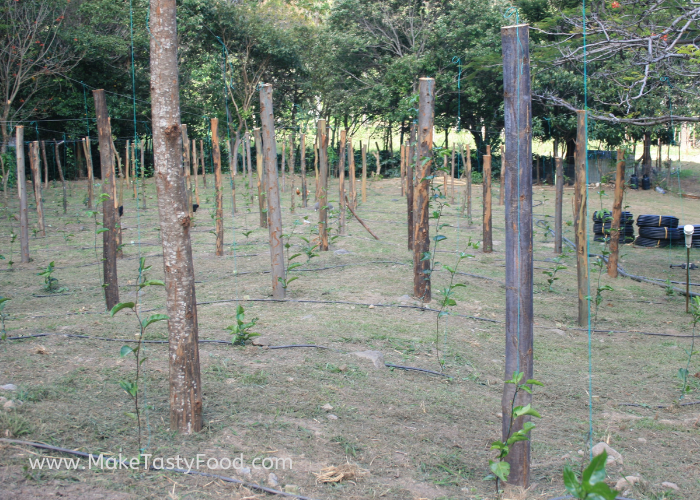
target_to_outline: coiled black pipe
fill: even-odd
[[[663,240],[671,240],[675,243],[679,243],[684,240],[684,236],[683,229],[679,228],[659,227],[640,226],[639,229],[639,236],[645,238]]]
[[[612,222],[612,212],[606,209],[603,210],[595,211],[593,215],[593,222]],[[624,210],[621,214],[620,224],[634,224],[634,217],[632,213],[625,211]]]
[[[635,237],[633,233],[632,234],[628,234],[618,233],[618,241],[621,243],[631,243],[635,241]],[[612,235],[605,235],[600,233],[594,234],[594,241],[599,242],[605,242],[607,238],[612,239]],[[700,245],[700,240],[699,243]]]
[[[611,233],[611,229],[612,225],[609,221],[605,223],[594,223],[593,228],[593,232],[597,234]],[[634,235],[634,226],[630,224],[621,225],[618,232],[623,233],[629,235]]]
[[[663,239],[652,239],[644,237],[638,236],[634,242],[635,246],[651,248],[663,248],[667,247],[671,245],[671,240]]]
[[[652,227],[664,227],[677,228],[679,223],[679,219],[673,216],[651,215],[640,215],[637,220],[637,225],[641,227],[643,226]]]

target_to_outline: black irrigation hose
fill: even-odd
[[[684,241],[684,234],[682,228],[656,227],[640,226],[638,232],[640,237],[649,239],[664,240],[673,240],[680,243]]]
[[[653,248],[665,248],[671,246],[672,243],[671,240],[663,239],[652,239],[640,236],[635,239],[634,243],[636,247]]]
[[[652,227],[662,227],[677,228],[679,223],[679,219],[673,216],[651,215],[640,215],[637,219],[637,225],[641,227],[643,226]]]
[[[225,482],[239,484],[247,488],[257,490],[276,495],[293,498],[300,500],[314,500],[309,497],[302,496],[273,489],[256,484],[243,481],[230,477],[207,473],[197,471],[174,468],[159,468],[151,465],[148,470],[159,471],[167,471],[176,472],[189,475],[195,475],[219,479]],[[99,460],[99,455],[47,445],[46,444],[20,440],[0,438],[0,442],[30,446],[35,448],[48,450],[95,460]],[[122,461],[110,456],[110,459],[130,470],[131,468],[129,461]]]
[[[400,365],[396,365],[391,363],[385,363],[386,367],[404,370],[411,371],[417,371],[436,375],[445,377],[451,379],[452,377],[446,374],[430,370],[420,368],[410,367]]]
[[[605,232],[606,233],[610,233],[612,228],[612,222],[606,222],[605,223],[599,222],[595,222],[593,226],[593,232],[601,234]],[[634,228],[633,224],[626,224],[621,226],[618,232],[628,234],[634,234]]]
[[[618,236],[618,241],[622,242],[623,244],[627,243],[631,243],[635,241],[634,235],[627,235],[620,233]],[[594,241],[599,242],[605,242],[608,238],[612,240],[612,235],[607,235],[600,233],[594,233]]]
[[[593,221],[599,223],[604,221],[611,222],[613,215],[611,211],[605,209],[601,211],[595,211],[593,214]],[[620,223],[624,225],[634,223],[634,217],[631,212],[623,211],[621,214]]]
[[[648,405],[632,403],[619,403],[618,406],[636,407],[640,407],[644,408],[645,407],[662,409],[672,407],[676,405]],[[692,401],[694,402],[679,403],[678,406],[687,406],[696,405],[700,404],[700,401]]]

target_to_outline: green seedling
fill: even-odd
[[[606,474],[605,465],[607,457],[607,451],[602,451],[604,452],[594,458],[583,472],[581,480],[578,479],[575,472],[568,466],[565,466],[563,476],[565,487],[570,494],[576,499],[583,500],[615,500],[618,492],[610,488],[605,482]]]
[[[259,318],[254,318],[248,322],[245,321],[245,315],[244,308],[238,304],[236,312],[236,324],[230,326],[225,329],[232,335],[231,343],[235,345],[244,345],[249,340],[260,335],[261,334],[250,331],[256,324]]]

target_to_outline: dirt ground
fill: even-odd
[[[457,304],[436,328],[436,314],[412,300],[412,256],[406,244],[405,202],[396,179],[370,182],[367,201],[357,212],[381,239],[377,242],[354,220],[349,220],[348,235],[335,239],[331,248],[294,271],[286,302],[272,302],[267,230],[257,227],[258,215],[238,177],[237,217],[232,220],[230,190],[225,193],[225,257],[214,256],[213,181],[201,191],[193,234],[200,339],[230,340],[226,327],[234,323],[236,304],[244,305],[246,318],[260,318],[255,328],[269,345],[316,344],[332,348],[272,348],[209,343],[200,344],[205,430],[196,436],[179,436],[168,429],[167,344],[146,344],[143,383],[143,448],[154,457],[244,457],[251,472],[200,467],[199,471],[270,485],[269,471],[250,467],[255,458],[291,459],[294,467],[274,470],[281,487],[315,499],[495,499],[495,483],[487,479],[490,442],[500,437],[500,402],[503,384],[505,288],[504,209],[497,204],[498,184],[494,183],[494,253],[467,250],[467,241],[481,241],[481,186],[474,186],[473,221],[459,215],[460,186],[455,204],[445,210],[438,261],[453,266],[458,250],[474,254],[459,266]],[[594,443],[604,441],[622,454],[624,464],[607,467],[609,483],[634,474],[643,480],[625,495],[637,499],[700,499],[700,405],[677,406],[682,386],[676,372],[687,365],[693,330],[683,296],[667,293],[666,279],[685,282],[685,270],[668,268],[685,260],[685,250],[621,247],[621,264],[628,272],[659,280],[661,286],[602,275],[599,282],[615,289],[604,293],[590,341],[593,393],[589,394],[589,333],[577,327],[575,256],[569,252],[550,292],[543,271],[554,268],[553,238],[542,227],[553,224],[554,190],[540,185],[533,192],[537,225],[534,240],[535,276],[535,377],[546,385],[535,392],[533,406],[543,415],[532,434],[532,485],[527,492],[511,492],[503,498],[547,499],[565,494],[561,475],[565,464],[579,469],[586,451],[591,395]],[[31,264],[19,265],[19,240],[10,247],[10,231],[18,232],[16,199],[2,213],[0,229],[0,294],[12,298],[6,305],[8,337],[48,333],[45,337],[0,342],[0,385],[15,384],[17,390],[0,392],[17,407],[0,411],[0,434],[96,454],[129,458],[139,454],[132,402],[118,383],[133,378],[134,361],[119,356],[123,342],[69,337],[64,334],[133,340],[138,330],[135,315],[122,312],[113,319],[105,312],[100,283],[101,236],[95,252],[95,221],[85,213],[85,182],[71,182],[68,214],[62,214],[60,182],[44,189],[47,237],[30,236]],[[0,442],[0,499],[62,498],[136,499],[266,498],[265,494],[214,478],[163,471],[91,469],[32,470],[29,459],[68,455]],[[123,226],[124,257],[118,263],[121,300],[134,300],[139,256],[153,266],[147,277],[162,278],[155,187],[148,181],[146,210],[139,209],[127,190]],[[700,201],[652,191],[628,191],[624,203],[633,214],[677,215],[684,223],[700,224]],[[290,252],[301,252],[318,219],[312,208],[289,210],[289,181],[283,196],[285,233],[294,228]],[[375,366],[352,352],[381,351],[386,362],[440,371],[436,348],[444,360],[447,377]],[[143,310],[164,314],[164,290],[151,286],[140,298]],[[335,483],[320,483],[316,475],[329,466],[352,468],[357,476]],[[690,390],[682,402],[700,400],[700,355],[690,363]],[[684,163],[683,189],[699,194],[700,163]],[[60,292],[46,293],[39,272],[54,260]],[[589,210],[612,206],[612,187],[601,198],[591,186]],[[572,239],[570,187],[564,202],[565,235]],[[146,339],[167,339],[166,324],[153,324]],[[446,286],[449,275],[439,267],[433,278],[434,291]],[[591,268],[592,287],[598,286],[598,271]],[[590,253],[600,253],[600,244],[591,242]],[[30,209],[31,227],[36,227],[36,213]]]

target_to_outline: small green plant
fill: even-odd
[[[543,386],[542,383],[534,379],[529,379],[522,383],[524,372],[515,371],[511,379],[504,382],[507,384],[513,384],[515,388],[511,402],[508,429],[505,441],[497,440],[492,443],[491,450],[499,451],[496,460],[489,460],[489,466],[491,471],[495,477],[497,494],[499,493],[499,481],[506,482],[510,473],[510,464],[505,461],[510,451],[510,447],[515,443],[529,440],[529,432],[537,426],[531,422],[527,421],[523,423],[523,428],[513,433],[513,424],[516,419],[525,416],[532,416],[537,418],[541,418],[539,413],[528,404],[524,406],[519,405],[515,406],[516,399],[519,392],[522,391],[532,394],[532,390],[531,385]]]
[[[690,391],[688,380],[689,371],[692,358],[696,351],[694,351],[695,335],[697,325],[700,321],[700,297],[692,297],[691,307],[692,321],[693,327],[691,345],[690,349],[685,351],[688,355],[688,360],[685,368],[679,368],[678,375],[682,382],[682,387],[679,400],[680,398],[682,400],[686,393]]]
[[[557,276],[558,271],[567,269],[566,265],[562,264],[563,259],[565,258],[565,254],[563,254],[552,259],[553,265],[549,270],[544,270],[543,273],[547,276],[548,290],[549,292],[553,292],[553,286],[555,281],[559,279]]]
[[[483,181],[483,176],[482,172],[472,171],[472,183],[477,184],[481,184]]]
[[[7,336],[5,322],[9,315],[3,311],[6,305],[7,301],[12,300],[7,297],[0,297],[0,340],[6,340]]]
[[[11,269],[14,263],[12,259],[13,257],[13,247],[14,243],[16,240],[18,235],[15,233],[13,228],[11,228],[10,239],[10,256],[8,262],[8,268]]]
[[[120,387],[129,395],[133,402],[135,411],[134,413],[128,412],[126,415],[137,420],[138,430],[138,444],[140,454],[143,450],[141,444],[141,428],[139,394],[139,384],[141,376],[141,365],[147,360],[142,355],[142,344],[145,332],[148,326],[156,322],[168,320],[169,316],[162,314],[154,314],[142,319],[139,313],[139,291],[150,286],[165,286],[164,282],[160,280],[150,280],[146,279],[145,274],[152,266],[145,266],[145,257],[141,257],[139,264],[138,277],[136,287],[136,298],[134,302],[121,302],[115,305],[110,312],[111,317],[123,309],[131,309],[136,316],[138,323],[139,331],[136,335],[138,340],[135,348],[124,344],[120,350],[120,356],[123,358],[130,355],[134,355],[135,365],[135,377],[131,380],[119,380]]]
[[[52,276],[55,270],[54,261],[53,261],[48,264],[48,266],[39,273],[37,275],[44,278],[44,290],[51,293],[59,293],[66,290],[66,287],[56,288],[59,280]]]
[[[225,329],[232,335],[231,343],[235,345],[244,345],[249,340],[260,335],[259,333],[255,333],[249,330],[256,325],[258,318],[254,318],[248,322],[245,321],[245,316],[244,308],[239,304],[236,310],[236,324],[230,326]]]
[[[594,458],[583,472],[581,480],[578,479],[575,472],[567,465],[564,469],[563,477],[566,490],[575,498],[581,500],[615,500],[618,492],[610,488],[604,481],[606,477],[605,465],[607,457],[607,451],[602,451],[604,452]]]

